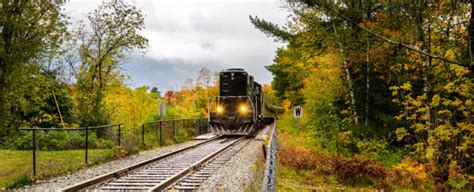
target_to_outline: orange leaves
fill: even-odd
[[[426,166],[411,158],[405,158],[402,162],[398,164],[393,167],[396,177],[396,181],[394,178],[394,182],[397,182],[398,185],[405,186],[422,186],[423,184],[427,184],[430,180],[430,176],[428,172],[428,170]]]

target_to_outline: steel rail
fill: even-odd
[[[109,173],[96,177],[78,184],[61,189],[61,191],[65,192],[69,192],[82,190],[94,185],[98,184],[109,179],[116,178],[121,176],[131,171],[163,159],[171,156],[191,149],[201,145],[217,139],[221,137],[217,137],[215,138],[209,139],[191,146],[185,147],[165,154],[154,158],[143,161],[122,169]]]
[[[215,157],[230,147],[241,141],[244,137],[239,137],[241,138],[237,139],[229,144],[216,151],[202,159],[192,165],[169,178],[165,180],[165,181],[154,187],[149,190],[147,190],[151,192],[162,191],[166,189],[185,176],[189,173],[194,170],[196,170],[202,165],[214,157]]]
[[[245,147],[254,139],[247,138],[237,143],[210,160],[202,165],[198,170],[193,171],[180,179],[173,184],[168,187],[165,191],[195,191],[199,189],[202,183],[203,183],[210,177],[219,169],[222,167]]]

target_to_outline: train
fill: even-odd
[[[266,104],[264,95],[262,91],[262,85],[256,82],[253,76],[248,74],[244,69],[238,68],[223,69],[219,74],[219,95],[215,96],[210,99],[208,112],[209,118],[209,127],[211,132],[218,135],[252,135],[265,125],[273,123],[275,113],[275,109]]]

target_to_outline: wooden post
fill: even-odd
[[[145,145],[144,137],[145,133],[145,126],[146,125],[142,124],[142,144]]]
[[[163,139],[162,135],[163,131],[162,133],[162,127],[163,123],[164,122],[160,121],[160,126],[159,130],[160,134],[160,146],[163,145]]]
[[[85,164],[89,163],[88,162],[88,127],[86,127],[85,143]]]
[[[118,127],[118,146],[122,145],[121,144],[121,124],[119,124]]]
[[[175,121],[177,120],[173,120],[172,126],[173,132],[173,138],[177,137],[176,136],[175,125]]]
[[[33,176],[36,176],[36,131],[37,130],[33,129],[32,138],[33,136]]]

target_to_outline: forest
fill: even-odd
[[[285,0],[282,6],[292,13],[285,26],[279,26],[251,14],[250,19],[256,28],[275,40],[288,43],[286,47],[279,48],[273,64],[266,67],[274,76],[272,84],[275,97],[280,100],[288,111],[279,121],[280,137],[283,146],[280,150],[280,187],[287,190],[315,190],[322,183],[337,188],[340,184],[357,187],[363,187],[393,190],[411,189],[424,191],[429,190],[443,191],[457,189],[472,190],[474,185],[473,155],[474,150],[473,99],[474,10],[472,1],[365,1]],[[299,123],[293,117],[292,106],[303,106],[304,115]]]

